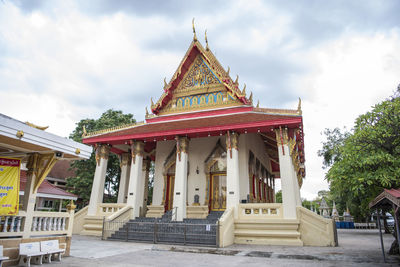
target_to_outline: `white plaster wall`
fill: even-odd
[[[153,196],[152,205],[161,205],[162,201],[164,184],[163,169],[165,160],[174,148],[175,144],[177,143],[173,140],[170,140],[166,141],[161,141],[157,142],[156,149],[155,168],[154,181]]]
[[[218,140],[221,139],[221,143],[224,148],[225,146],[225,136],[221,136],[217,137],[211,137],[199,138],[191,139],[189,143],[189,151],[188,156],[189,164],[188,187],[187,203],[191,206],[194,201],[194,197],[197,193],[199,195],[199,199],[200,205],[203,205],[205,200],[206,180],[205,166],[204,162],[208,156],[214,148]],[[197,166],[199,170],[199,174],[196,173]],[[197,187],[199,190],[195,191]]]
[[[241,134],[239,141],[239,152],[240,170],[239,168],[240,174],[240,200],[246,199],[249,192],[249,175],[248,177],[249,168],[248,164],[249,158],[249,151],[252,151],[256,159],[258,159],[263,166],[271,173],[271,168],[269,158],[266,152],[265,145],[260,135],[256,133],[249,133],[247,134]]]

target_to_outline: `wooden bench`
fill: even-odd
[[[8,260],[9,258],[10,257],[4,256],[3,255],[3,247],[4,246],[0,245],[0,267],[2,266],[2,262],[5,260]]]
[[[61,254],[65,252],[65,249],[60,249],[59,246],[59,241],[57,240],[47,240],[45,241],[41,241],[40,243],[40,247],[42,252],[46,253],[46,255],[44,257],[44,261],[50,263],[51,263],[52,259],[57,261],[61,261]]]
[[[40,243],[38,242],[33,242],[31,243],[20,243],[19,246],[19,250],[20,258],[19,265],[27,266],[29,267],[32,261],[33,264],[42,264],[43,256],[44,255],[46,255],[46,252],[42,252],[40,249]]]

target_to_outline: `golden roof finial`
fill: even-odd
[[[239,75],[238,74],[234,83],[237,84],[238,84]]]
[[[207,32],[207,28],[205,31],[205,36],[206,48],[207,52],[209,49],[208,45]]]
[[[259,101],[258,99],[256,107],[259,108]]]
[[[245,96],[246,96],[246,85],[244,82],[244,87],[242,91],[242,95]]]
[[[300,115],[302,114],[301,105],[301,98],[299,97],[298,107],[297,110]]]
[[[151,98],[151,107],[155,106],[154,105],[154,103],[152,97]]]
[[[192,21],[193,35],[194,33],[193,40],[196,41],[197,41],[197,38],[195,30],[194,22],[195,18],[193,18]]]
[[[145,109],[146,113],[146,117],[150,116],[149,115],[148,109],[146,105]]]
[[[34,124],[27,121],[24,123],[29,126],[43,131],[47,129],[49,126],[39,126]]]
[[[230,68],[228,65],[227,75],[229,76]]]
[[[82,137],[85,137],[87,134],[87,132],[85,127],[83,124],[83,132]]]
[[[249,99],[249,100],[252,105],[253,101],[253,93],[251,92]]]
[[[164,79],[164,89],[167,87],[166,76]]]

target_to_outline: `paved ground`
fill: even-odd
[[[71,251],[71,256],[64,258],[61,263],[47,264],[45,266],[94,266],[98,267],[105,266],[219,266],[258,266],[262,265],[285,266],[375,266],[398,266],[400,262],[400,257],[388,256],[388,263],[383,263],[378,232],[374,230],[338,230],[339,247],[299,247],[236,245],[221,249],[198,247],[191,247],[155,244],[109,241],[103,241],[98,238],[78,236],[73,236]],[[394,238],[390,235],[383,235],[386,251]]]

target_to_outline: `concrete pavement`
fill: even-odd
[[[227,248],[214,248],[181,246],[113,241],[103,241],[95,237],[73,236],[71,250],[71,256],[64,258],[61,263],[46,264],[46,266],[94,266],[98,267],[105,266],[222,266],[258,266],[262,265],[285,266],[388,266],[398,266],[400,262],[400,257],[387,255],[388,263],[383,263],[378,232],[377,230],[344,230],[338,229],[339,247],[300,247],[245,245],[233,245]],[[395,239],[390,235],[384,235],[384,240],[386,251],[389,249],[391,242]]]

